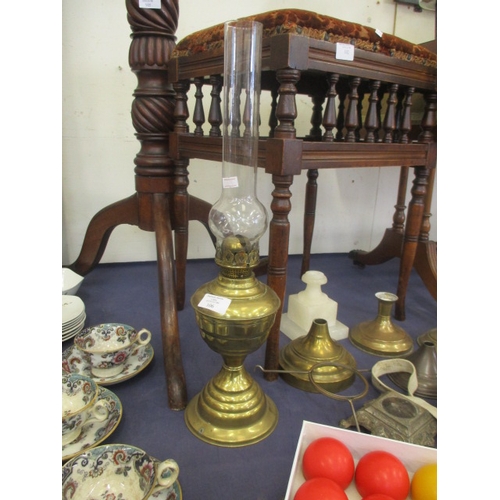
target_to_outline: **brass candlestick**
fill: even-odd
[[[413,348],[413,340],[404,329],[394,324],[391,318],[391,310],[398,297],[394,294],[386,292],[379,292],[375,294],[378,301],[378,313],[375,319],[361,323],[350,329],[349,336],[350,341],[357,347],[362,350],[377,355],[390,357],[403,356],[412,352]]]

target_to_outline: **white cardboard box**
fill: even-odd
[[[331,437],[342,441],[350,450],[356,464],[363,455],[371,451],[383,450],[393,454],[400,459],[408,471],[411,480],[415,471],[422,466],[431,463],[437,463],[437,449],[411,444],[349,430],[342,429],[320,424],[304,421],[299,438],[286,493],[285,500],[293,500],[296,492],[299,487],[305,480],[302,473],[302,457],[305,450],[310,443],[319,437]],[[346,491],[349,500],[361,500],[361,497],[357,491],[353,480],[351,484]]]

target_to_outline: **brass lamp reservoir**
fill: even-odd
[[[278,412],[274,403],[248,373],[242,364],[246,356],[260,347],[266,340],[280,305],[280,299],[271,288],[257,280],[252,269],[221,268],[218,278],[200,287],[193,295],[191,301],[202,337],[209,347],[223,357],[223,365],[220,371],[188,405],[185,414],[185,420],[189,429],[201,439],[212,444],[230,447],[249,445],[259,441],[270,435],[278,423]],[[212,297],[219,297],[231,300],[223,315],[200,305],[207,294]]]

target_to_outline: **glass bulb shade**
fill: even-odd
[[[237,267],[255,266],[259,260],[258,242],[268,226],[266,209],[258,199],[256,193],[259,128],[259,115],[262,39],[262,24],[250,21],[230,21],[225,24],[224,41],[223,119],[222,195],[213,206],[209,216],[209,226],[217,240],[216,262]]]

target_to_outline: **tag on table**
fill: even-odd
[[[354,59],[354,46],[350,44],[348,44],[337,42],[336,45],[336,59],[343,60],[353,61]]]
[[[200,302],[199,301],[198,307],[205,308],[211,310],[220,314],[225,314],[228,308],[231,303],[231,300],[227,298],[210,294],[206,294]]]

